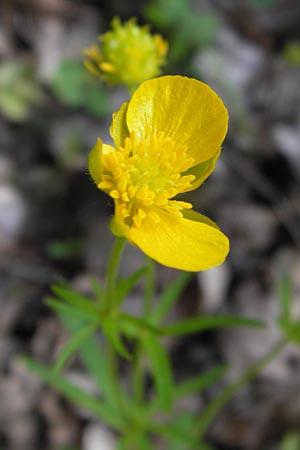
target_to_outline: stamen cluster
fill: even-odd
[[[160,219],[156,209],[162,209],[174,215],[182,217],[182,210],[193,208],[190,203],[171,199],[177,195],[190,189],[191,183],[195,180],[195,175],[183,175],[193,164],[193,158],[189,157],[185,147],[178,148],[170,138],[159,132],[156,136],[152,136],[147,140],[141,140],[133,133],[125,139],[124,146],[112,151],[102,154],[102,180],[97,187],[105,191],[115,200],[118,210],[127,226],[140,227],[141,223],[147,218],[157,223]]]

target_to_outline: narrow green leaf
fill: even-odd
[[[87,326],[83,327],[75,334],[71,338],[65,346],[58,357],[56,361],[52,370],[56,373],[59,373],[74,353],[90,335],[94,332],[96,328],[96,324],[90,324]]]
[[[195,414],[187,412],[181,412],[180,414],[176,415],[175,419],[167,426],[172,430],[174,435],[169,437],[168,441],[167,450],[214,450],[208,446],[204,443],[199,440],[195,433]],[[190,441],[185,440],[187,435],[189,437]]]
[[[279,319],[282,325],[287,326],[290,324],[291,320],[291,310],[292,296],[292,292],[291,281],[289,275],[286,273],[282,275],[281,280],[279,287],[279,296],[281,307],[281,315],[280,319]]]
[[[121,337],[120,336],[119,330],[116,325],[116,320],[111,319],[107,319],[103,324],[103,331],[109,341],[117,353],[124,358],[129,360],[132,359],[132,356],[127,349],[123,342]]]
[[[65,286],[59,285],[55,285],[51,288],[57,296],[69,304],[70,304],[80,310],[90,314],[91,315],[98,315],[99,311],[98,305],[94,304],[89,297],[87,297],[76,292]]]
[[[224,365],[219,367],[215,368],[208,372],[195,377],[176,386],[174,393],[176,399],[192,394],[196,392],[199,392],[207,388],[217,381],[220,377],[224,375],[224,374],[227,369]]]
[[[132,289],[133,287],[141,277],[145,275],[146,271],[146,267],[144,267],[134,273],[130,276],[125,278],[122,278],[118,280],[118,284],[116,287],[116,300],[114,301],[114,305],[118,308],[122,301],[128,294]]]
[[[283,437],[280,448],[282,450],[299,450],[300,446],[300,438],[299,433],[293,432],[289,432]]]
[[[155,325],[158,325],[164,318],[172,308],[175,303],[179,300],[180,296],[187,284],[191,278],[191,274],[187,272],[182,272],[174,282],[166,286],[166,287],[161,295],[157,305],[153,310],[150,317],[151,322]]]
[[[170,325],[166,326],[161,329],[163,335],[167,336],[174,335],[185,335],[198,332],[217,328],[235,326],[240,326],[263,327],[264,325],[262,322],[255,320],[240,317],[230,316],[213,316],[209,317],[203,316],[189,319]]]
[[[171,407],[173,395],[173,382],[171,365],[168,354],[165,349],[157,338],[157,337],[152,334],[148,334],[143,337],[142,345],[150,360],[151,364],[153,380],[156,387],[156,389],[159,405],[164,411],[169,411]]]
[[[28,358],[24,358],[25,363],[29,370],[37,374],[42,380],[46,382],[71,401],[91,412],[110,425],[120,430],[123,426],[122,420],[116,411],[112,410],[109,406],[102,401],[90,395],[73,384],[66,379],[50,370],[48,368],[41,365],[35,361]]]
[[[133,431],[129,429],[121,438],[118,444],[117,450],[131,450],[134,448],[140,450],[153,450],[153,448],[148,437],[143,434],[139,433],[137,433],[135,429]]]
[[[147,437],[143,434],[138,434],[136,438],[135,442],[137,445],[136,449],[137,448],[140,450],[153,450],[153,446],[152,446],[150,441],[148,437]]]
[[[89,279],[91,287],[95,296],[99,302],[100,303],[104,302],[105,300],[105,294],[104,290],[101,286],[99,282],[93,277],[90,277]]]
[[[145,331],[153,334],[157,335],[161,334],[159,329],[151,324],[147,321],[143,319],[137,317],[122,313],[120,313],[118,317],[118,321],[120,322],[120,328],[126,332],[131,336],[129,337],[135,337],[140,336],[141,333],[145,333]]]
[[[48,299],[46,299],[46,303],[55,311],[59,314],[61,313],[64,314],[68,314],[72,317],[79,319],[82,321],[86,321],[87,320],[91,322],[96,323],[98,320],[97,316],[93,313],[87,311],[83,311],[76,308],[70,305],[61,302],[61,301],[51,297],[48,297]]]
[[[177,440],[183,442],[192,449],[199,448],[199,442],[197,443],[198,447],[195,447],[195,437],[190,434],[182,432],[177,426],[172,425],[161,424],[150,422],[147,426],[147,430],[152,433],[171,439]]]
[[[90,335],[81,343],[79,349],[80,357],[89,374],[90,374],[97,384],[100,393],[104,398],[107,403],[117,410],[118,408],[118,403],[116,403],[115,392],[110,374],[107,356],[105,352],[102,348],[99,340],[96,335]],[[70,333],[75,336],[79,331],[82,326],[81,322],[65,314],[59,314]]]

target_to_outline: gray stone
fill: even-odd
[[[20,192],[14,187],[8,184],[0,184],[0,250],[7,250],[16,245],[22,233],[28,213],[25,201]]]
[[[83,432],[82,443],[82,450],[115,450],[117,447],[117,441],[114,435],[103,425],[92,423],[85,427]]]

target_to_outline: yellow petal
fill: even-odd
[[[116,147],[120,147],[124,145],[124,141],[127,136],[129,136],[129,134],[126,122],[126,115],[128,106],[128,102],[124,102],[119,110],[113,114],[112,123],[110,129],[110,134],[113,139],[116,146]]]
[[[99,139],[98,137],[97,142],[90,152],[89,154],[88,161],[88,168],[91,176],[93,180],[97,185],[101,182],[102,176],[102,167],[101,160],[102,154],[104,154],[115,151],[115,148],[109,145],[105,144],[103,144],[100,138]]]
[[[135,131],[142,139],[162,131],[167,136],[173,139],[178,146],[187,145],[189,155],[195,159],[196,165],[213,157],[220,148],[227,132],[228,118],[227,111],[222,101],[214,91],[207,85],[195,79],[178,76],[165,76],[143,82],[135,92],[130,100],[127,113],[127,124],[129,131]]]
[[[98,185],[101,180],[101,162],[102,146],[103,146],[102,142],[100,138],[99,139],[98,137],[97,142],[90,152],[89,154],[88,161],[88,166],[90,174],[94,182]]]
[[[216,152],[216,153],[212,158],[197,165],[186,171],[183,175],[193,175],[197,178],[192,182],[191,183],[191,187],[184,192],[186,192],[191,191],[199,187],[205,180],[214,170],[216,165],[217,160],[221,152],[221,149]]]
[[[213,226],[209,219],[204,216],[197,214],[192,217],[198,220],[192,220],[177,217],[160,210],[159,214],[160,220],[158,223],[145,221],[140,228],[132,228],[126,237],[150,257],[162,264],[171,267],[187,271],[196,271],[205,270],[220,264],[223,262],[229,250],[229,242],[227,238],[220,230]]]

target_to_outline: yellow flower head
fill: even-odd
[[[85,55],[89,58],[85,63],[89,71],[100,76],[108,82],[112,84],[124,84],[130,87],[135,86],[143,81],[154,77],[160,74],[160,68],[164,62],[167,49],[167,42],[159,35],[151,36],[148,26],[138,26],[134,17],[122,25],[119,18],[114,18],[112,22],[112,30],[99,37],[100,47],[94,45],[84,51]]]
[[[205,270],[223,262],[229,250],[229,243],[227,238],[210,219],[192,210],[192,204],[174,199],[179,194],[193,190],[201,185],[214,169],[227,129],[228,115],[223,102],[209,86],[197,80],[179,76],[166,76],[143,82],[135,92],[129,102],[123,104],[119,111],[114,114],[110,131],[116,147],[104,144],[99,138],[89,157],[89,171],[98,188],[106,192],[115,200],[115,214],[112,224],[112,231],[119,236],[124,236],[149,256],[164,265],[188,271]]]

